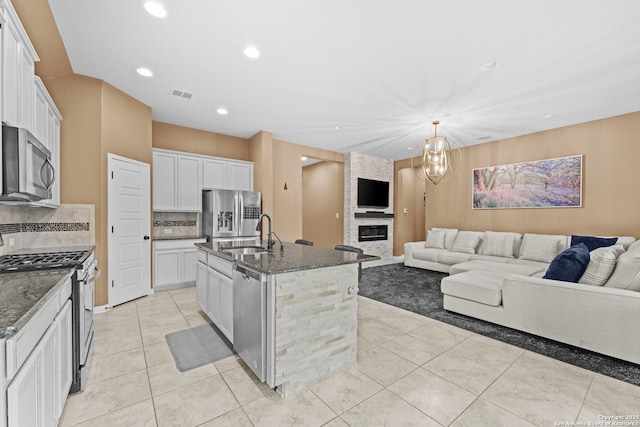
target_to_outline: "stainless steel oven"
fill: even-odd
[[[71,389],[71,393],[83,390],[86,386],[91,358],[93,351],[93,337],[94,333],[93,324],[93,317],[95,290],[95,281],[100,276],[100,271],[97,266],[97,261],[91,255],[75,273],[73,281],[72,304],[73,321],[77,326],[74,330],[77,350],[74,351],[74,377]],[[73,295],[77,295],[74,301]]]

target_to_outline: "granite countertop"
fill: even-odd
[[[274,274],[327,267],[371,261],[381,259],[376,256],[296,244],[283,242],[284,251],[280,251],[280,243],[276,243],[273,250],[267,253],[242,255],[233,255],[218,251],[214,249],[211,242],[195,244],[200,248],[219,257],[224,258],[246,268],[266,274]],[[266,247],[266,241],[262,240],[262,247]]]
[[[74,272],[74,268],[64,268],[39,271],[8,273],[0,273],[0,337],[13,334],[23,328],[33,316],[58,290]]]
[[[152,237],[152,240],[156,241],[175,240],[185,240],[202,239],[206,239],[206,236],[197,235],[193,235],[179,236],[168,234],[170,235],[166,235],[156,236]]]

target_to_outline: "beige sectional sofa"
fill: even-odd
[[[405,265],[449,273],[441,282],[444,309],[527,332],[635,363],[640,365],[640,242],[629,236],[619,237],[613,246],[591,250],[589,265],[577,283],[568,282],[543,278],[553,258],[571,245],[571,236],[484,232],[470,232],[436,228],[429,230],[426,241],[405,243]]]

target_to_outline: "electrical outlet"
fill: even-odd
[[[173,230],[171,229],[165,229],[163,230],[164,234],[172,234]]]
[[[9,247],[13,247],[15,244],[15,240],[14,238],[10,238],[9,237],[8,242]]]

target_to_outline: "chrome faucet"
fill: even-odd
[[[271,219],[269,215],[263,213],[263,214],[260,215],[256,229],[256,231],[260,231],[261,229],[261,223],[264,216],[268,219],[268,225],[267,246],[267,250],[272,250],[275,243],[273,239],[272,227],[272,223]]]

